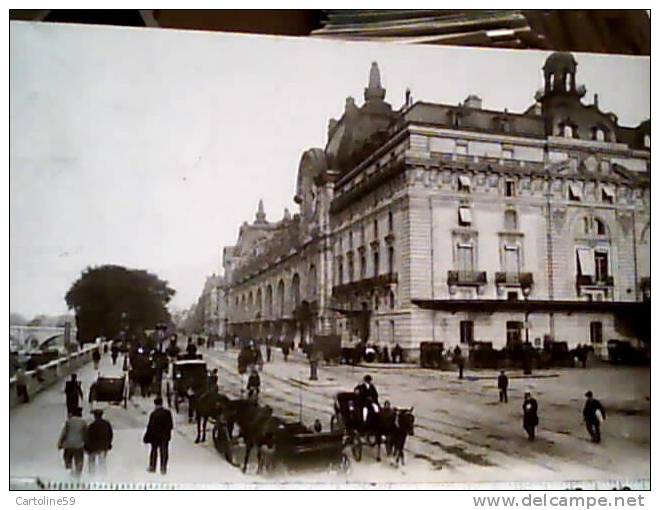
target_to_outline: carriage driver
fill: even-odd
[[[372,418],[380,412],[380,408],[378,400],[378,393],[375,387],[372,383],[372,377],[369,375],[365,375],[362,383],[355,388],[359,400],[359,404],[362,410],[362,419],[365,424]]]

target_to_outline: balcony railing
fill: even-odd
[[[576,275],[576,280],[577,286],[591,286],[606,287],[610,287],[614,286],[614,281],[613,276],[608,275],[606,276],[580,275]]]
[[[447,281],[448,285],[474,285],[478,286],[487,284],[487,277],[485,271],[449,270]]]
[[[337,285],[333,287],[333,295],[336,296],[347,294],[358,291],[362,291],[380,287],[384,287],[392,283],[396,283],[398,280],[398,273],[385,273],[371,278],[367,278],[343,284]]]
[[[533,274],[530,272],[495,272],[495,283],[498,285],[518,285],[522,287],[531,287],[533,284]]]

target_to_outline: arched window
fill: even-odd
[[[283,280],[280,280],[278,284],[277,291],[277,299],[278,313],[280,317],[284,317],[285,305],[285,285]]]
[[[512,210],[506,210],[504,217],[505,231],[517,231],[518,227],[518,220],[516,211]]]
[[[389,211],[388,214],[388,231],[391,232],[393,231],[393,215],[392,211]]]
[[[254,302],[253,295],[252,291],[250,291],[248,296],[247,307],[247,311],[250,315],[251,314],[254,312]]]
[[[294,308],[297,308],[300,304],[300,278],[297,273],[293,275],[291,290],[291,295],[293,303]]]
[[[601,220],[597,218],[594,218],[594,233],[597,235],[606,235],[607,233],[605,223]]]
[[[390,310],[395,308],[395,297],[393,291],[390,291],[388,297]]]
[[[273,290],[271,285],[269,284],[266,289],[266,302],[265,306],[266,310],[266,313],[268,317],[272,317],[273,313]]]
[[[388,249],[388,273],[394,273],[394,247],[390,246]]]
[[[380,271],[380,266],[379,262],[380,262],[378,249],[373,252],[373,265],[374,277],[378,276]]]
[[[256,312],[261,315],[262,313],[262,291],[260,287],[257,291],[256,296],[256,303],[255,301],[256,308]]]
[[[590,218],[588,217],[584,217],[582,221],[582,228],[583,234],[588,235],[590,232]]]

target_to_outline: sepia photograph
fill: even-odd
[[[294,487],[403,487],[424,483],[430,488],[651,488],[651,85],[651,57],[530,47],[421,44],[407,44],[405,29],[367,38],[371,26],[393,25],[394,10],[373,19],[341,10],[309,37],[200,30],[49,22],[48,18],[9,21],[9,484],[11,489],[82,489]],[[511,11],[499,11],[497,20],[519,20]]]

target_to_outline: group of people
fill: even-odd
[[[601,422],[605,420],[605,411],[604,407],[599,400],[595,399],[591,390],[585,393],[586,401],[583,410],[583,420],[593,443],[600,443],[601,439],[600,428]],[[531,391],[525,391],[522,407],[523,411],[523,427],[530,441],[535,440],[536,429],[539,424],[539,406],[537,401],[532,395]],[[500,403],[508,403],[508,390],[509,380],[503,369],[498,376],[497,381]]]
[[[103,410],[95,408],[92,412],[94,419],[89,425],[82,415],[82,407],[77,407],[69,412],[68,417],[61,431],[58,442],[58,449],[63,450],[63,456],[65,467],[73,470],[74,474],[80,475],[83,470],[85,452],[88,453],[89,471],[94,473],[97,463],[104,469],[107,453],[112,449],[113,433],[112,425],[103,417]]]

